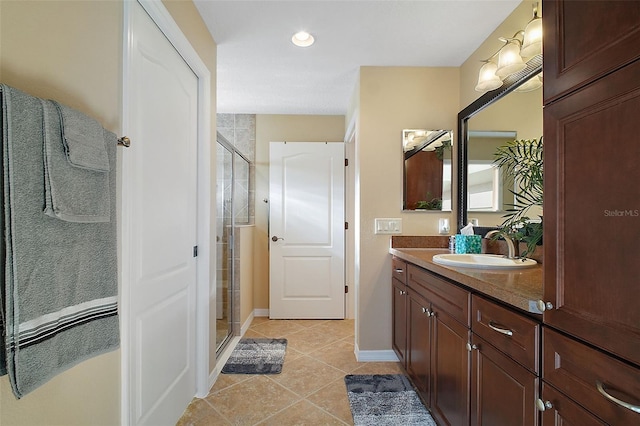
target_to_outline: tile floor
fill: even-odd
[[[194,399],[177,425],[276,425],[280,426],[303,425],[353,425],[343,377],[347,374],[397,374],[402,372],[399,362],[357,362],[354,353],[354,320],[270,320],[266,318],[255,318],[244,337],[254,337],[287,338],[288,343],[283,371],[277,375],[233,375],[221,374],[207,397],[203,399]]]

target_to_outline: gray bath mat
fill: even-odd
[[[226,363],[221,372],[225,374],[279,374],[281,372],[286,350],[287,340],[283,339],[255,338],[243,338],[239,342]]]
[[[345,380],[349,402],[355,426],[408,425],[437,426],[410,383],[404,375],[346,375]]]

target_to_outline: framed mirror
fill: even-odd
[[[452,211],[452,142],[453,134],[452,130],[403,129],[402,134],[403,164],[403,211]]]
[[[506,78],[500,88],[487,92],[460,112],[458,118],[457,181],[458,185],[457,204],[457,226],[458,230],[465,226],[471,219],[477,219],[477,224],[482,227],[498,227],[504,220],[503,215],[513,202],[513,196],[500,171],[493,166],[493,155],[498,147],[516,139],[538,139],[542,134],[542,89],[527,91],[527,86],[534,79],[541,79],[542,63],[542,56],[538,55],[529,60],[525,69]]]

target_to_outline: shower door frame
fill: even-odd
[[[236,216],[236,169],[236,160],[238,156],[248,164],[250,171],[251,161],[243,154],[219,132],[216,133],[216,142],[231,153],[231,183],[230,187],[231,195],[231,217],[229,241],[227,243],[228,247],[225,251],[229,254],[230,258],[225,262],[230,266],[228,275],[229,287],[227,291],[229,295],[228,300],[228,325],[227,334],[219,344],[217,340],[217,326],[215,331],[216,341],[216,355],[219,356],[231,341],[234,336],[239,334],[239,330],[234,330],[234,323],[238,320],[239,314],[239,306],[234,302],[238,302],[233,296],[235,292],[240,291],[236,287]],[[218,300],[217,287],[216,282],[216,311],[220,304]],[[223,205],[222,212],[223,227],[225,226],[224,207]],[[248,182],[247,187],[250,187],[250,173],[248,173]],[[218,270],[216,258],[216,272]]]

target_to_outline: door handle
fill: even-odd
[[[489,321],[488,326],[493,330],[499,333],[509,336],[513,336],[513,331],[502,327],[500,327],[493,322],[494,321]]]
[[[274,236],[271,238],[273,242],[277,242],[279,240],[284,240],[284,238],[275,236]]]

